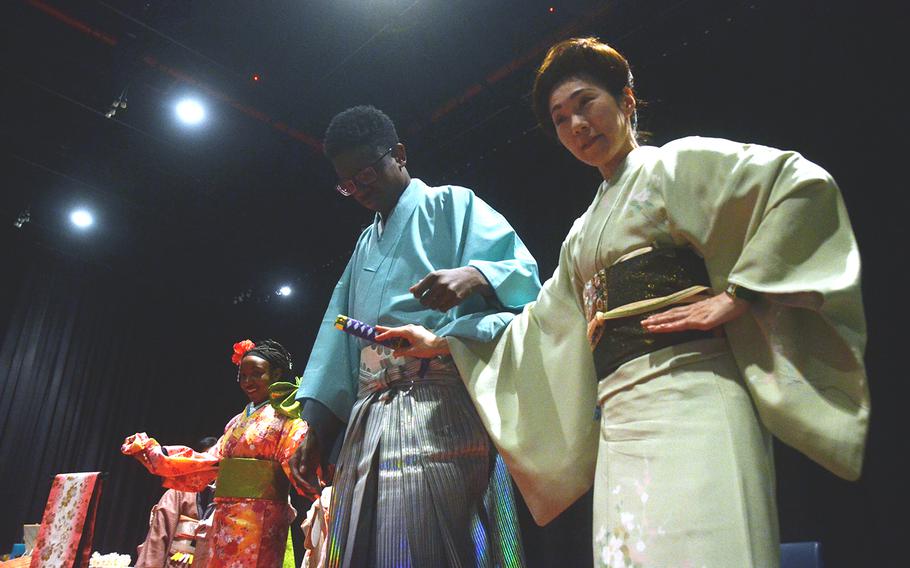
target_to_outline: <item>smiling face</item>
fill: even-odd
[[[247,355],[243,359],[238,370],[238,381],[241,388],[254,405],[263,402],[269,398],[269,385],[276,380],[271,371],[268,361],[255,355]]]
[[[637,146],[632,129],[631,118],[635,109],[635,100],[630,90],[625,91],[621,100],[617,101],[608,91],[594,82],[580,77],[570,77],[555,86],[550,95],[549,102],[550,114],[559,142],[577,158],[584,163],[598,168],[605,179],[609,179],[615,170],[629,152]]]
[[[384,218],[391,212],[403,191],[410,182],[410,178],[404,166],[406,162],[405,146],[398,142],[384,158],[383,151],[369,146],[359,146],[339,153],[332,161],[339,180],[355,179],[356,183],[356,190],[351,196],[365,208],[381,213]],[[373,180],[366,184],[356,180],[365,168],[372,168],[375,174],[366,177]]]

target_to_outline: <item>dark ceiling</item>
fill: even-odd
[[[812,81],[839,68],[817,66],[836,35],[850,30],[857,10],[824,2],[646,1],[335,0],[246,2],[217,0],[21,0],[5,4],[6,49],[3,123],[4,136],[2,222],[8,227],[27,211],[29,221],[14,233],[18,243],[37,243],[90,263],[125,271],[163,290],[194,291],[216,301],[263,300],[285,281],[304,287],[315,277],[322,306],[325,282],[335,279],[368,215],[332,191],[333,173],[318,149],[321,135],[331,115],[353,104],[372,103],[390,113],[409,149],[411,173],[432,182],[468,184],[505,213],[524,234],[547,272],[552,266],[551,251],[590,196],[588,192],[558,193],[567,182],[593,188],[594,175],[577,167],[537,131],[526,99],[533,71],[547,45],[571,35],[595,34],[616,44],[631,57],[645,101],[645,126],[656,130],[655,142],[695,132],[812,149],[826,144],[817,132],[841,101],[811,102]],[[207,107],[207,121],[191,129],[178,123],[172,108],[184,96],[196,96]],[[68,210],[80,203],[94,210],[98,222],[91,231],[78,235],[67,222]],[[107,119],[113,100],[129,103]],[[801,101],[781,97],[795,85]]]
[[[369,217],[333,194],[331,170],[320,154],[319,139],[331,115],[351,105],[369,102],[392,114],[414,157],[453,151],[436,159],[436,167],[453,167],[454,149],[466,135],[505,107],[520,105],[528,67],[549,40],[605,11],[598,2],[567,2],[550,12],[547,2],[452,2],[398,0],[283,2],[163,1],[89,1],[29,0],[8,5],[9,51],[4,129],[10,143],[3,166],[12,197],[3,204],[3,216],[13,219],[28,209],[33,236],[53,247],[111,267],[129,263],[159,277],[170,271],[191,272],[223,283],[240,258],[253,259],[251,269],[293,264],[286,277],[297,278],[300,267],[322,266],[348,251],[357,228]],[[207,108],[207,121],[192,129],[177,123],[172,107],[182,96],[196,96]],[[99,221],[90,233],[75,238],[66,222],[67,211],[78,203],[93,208]],[[248,278],[224,284],[227,291],[267,284]],[[129,104],[106,119],[112,102],[121,98]],[[629,10],[620,3],[612,11]],[[523,111],[522,125],[531,124]]]

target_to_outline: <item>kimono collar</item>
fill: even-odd
[[[381,215],[376,213],[373,225],[374,233],[380,241],[388,239],[394,240],[394,236],[400,233],[426,191],[427,185],[417,178],[411,178],[410,182],[400,196],[394,208],[384,223]]]
[[[637,146],[628,153],[609,179],[605,180],[607,186],[615,185],[624,175],[628,171],[633,169],[644,161],[645,156],[652,147],[648,146]]]
[[[609,179],[603,181],[599,187],[595,201],[598,201],[612,186],[621,185],[621,181],[625,178],[628,173],[636,170],[638,166],[646,162],[648,154],[657,148],[651,146],[639,146],[634,148],[628,153]]]

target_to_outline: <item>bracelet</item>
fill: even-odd
[[[725,290],[725,293],[734,299],[741,299],[751,303],[757,300],[759,296],[759,293],[733,283],[730,283]]]

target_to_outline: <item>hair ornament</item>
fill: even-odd
[[[256,347],[256,346],[251,340],[247,339],[236,343],[233,346],[233,353],[230,360],[236,365],[239,366],[245,354]]]

